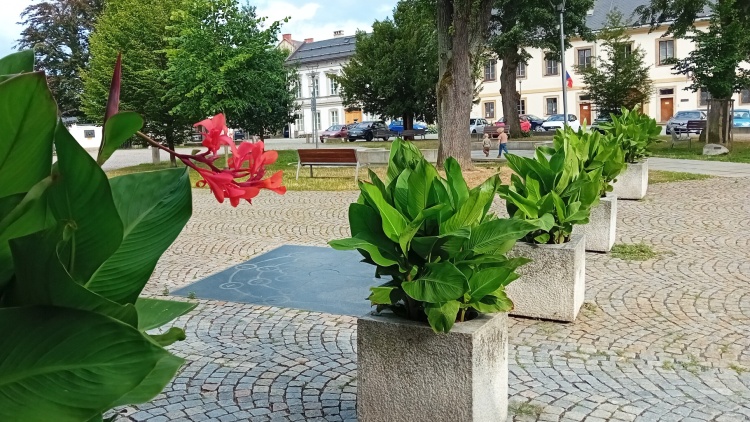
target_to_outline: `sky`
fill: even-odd
[[[289,17],[290,21],[283,25],[281,33],[291,33],[293,38],[300,41],[309,38],[320,40],[332,38],[335,30],[343,30],[345,35],[353,35],[357,29],[369,31],[373,22],[390,16],[398,0],[322,0],[318,1],[292,0],[256,0],[248,3],[257,7],[258,15],[267,17],[272,21]],[[40,0],[0,0],[0,58],[13,51],[22,29],[17,23],[24,8]]]

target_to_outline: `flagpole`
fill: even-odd
[[[568,127],[568,117],[567,94],[567,72],[565,62],[565,45],[564,26],[564,22],[565,0],[561,0],[561,2],[558,6],[558,9],[560,17],[560,32],[561,54],[561,63],[562,69],[561,73],[562,85],[562,97],[564,121],[564,127]]]

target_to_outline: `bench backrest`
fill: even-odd
[[[423,135],[426,133],[426,129],[412,129],[408,130],[403,130],[401,134],[403,136],[416,136]]]
[[[687,123],[687,128],[688,130],[692,130],[705,129],[706,127],[706,120],[689,120]]]
[[[356,150],[351,148],[341,149],[325,148],[327,149],[303,149],[297,150],[299,157],[300,163],[350,163],[355,164],[358,162]]]

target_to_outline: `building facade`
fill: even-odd
[[[692,82],[686,75],[673,75],[671,65],[665,65],[664,61],[669,58],[684,58],[693,48],[691,40],[663,37],[666,27],[652,32],[648,27],[635,27],[628,31],[634,47],[641,47],[645,53],[644,62],[649,66],[655,92],[644,106],[643,111],[660,122],[665,122],[678,111],[706,108],[707,93],[685,90]],[[519,66],[517,73],[517,89],[521,98],[518,107],[521,114],[530,114],[545,118],[553,114],[563,113],[562,96],[562,77],[565,73],[557,60],[545,60],[545,51],[533,49],[528,51],[532,57],[528,62]],[[596,117],[595,108],[586,95],[582,77],[577,71],[580,66],[595,66],[595,57],[604,56],[600,43],[573,39],[571,48],[566,51],[565,58],[567,70],[574,85],[567,91],[568,113],[576,115],[581,123],[585,120],[590,124]],[[472,117],[483,117],[492,123],[503,116],[500,89],[500,60],[493,60],[486,64],[478,103],[472,107]],[[605,25],[607,13],[615,6],[627,17],[645,0],[597,0],[593,9],[588,13],[587,24],[593,30],[599,30]],[[750,107],[750,92],[745,91],[735,96],[735,108]],[[706,27],[708,22],[698,22],[697,27]]]
[[[331,76],[340,75],[343,67],[355,53],[356,36],[344,36],[342,31],[336,31],[332,39],[320,41],[315,41],[308,39],[292,52],[286,61],[287,66],[295,68],[299,78],[295,87],[298,100],[298,118],[290,125],[289,130],[290,137],[298,137],[310,135],[313,131],[313,117],[319,134],[331,125],[352,123],[358,121],[369,120],[371,116],[364,114],[361,109],[346,109],[339,94],[339,85]],[[317,110],[313,116],[312,104],[314,96]]]

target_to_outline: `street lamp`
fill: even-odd
[[[317,71],[317,66],[308,66],[310,80],[311,82],[311,105],[312,129],[315,142],[316,150],[319,146],[318,144],[319,138],[318,139],[317,115],[317,86],[318,88],[317,80],[318,76]]]
[[[565,45],[564,22],[565,0],[561,0],[560,4],[558,4],[557,9],[559,13],[560,23],[559,22],[560,29],[561,67],[562,95],[564,122],[564,126],[568,126],[568,118],[567,95],[567,75],[565,61]]]

